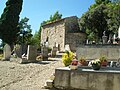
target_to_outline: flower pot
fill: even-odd
[[[101,61],[101,66],[106,67],[108,64],[108,62],[106,61],[102,62]]]
[[[69,65],[69,68],[73,70],[77,69],[79,67],[75,65]]]
[[[79,65],[82,66],[88,66],[88,65],[87,61],[81,62],[80,60]]]
[[[93,70],[99,70],[101,66],[99,65],[92,65]]]

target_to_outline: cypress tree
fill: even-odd
[[[19,15],[22,9],[22,6],[23,0],[9,0],[6,2],[6,6],[1,16],[0,21],[0,37],[3,41],[4,42],[9,44],[10,46],[14,44],[14,43],[17,39],[17,34],[19,31],[18,25],[19,19]]]

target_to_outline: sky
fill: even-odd
[[[58,12],[63,15],[62,18],[73,16],[77,16],[79,18],[87,11],[90,6],[91,5],[95,3],[94,0],[23,0],[23,4],[21,13],[20,14],[20,19],[25,17],[29,18],[28,24],[31,25],[32,32],[33,34],[37,31],[39,30],[40,24],[41,23],[44,21],[49,19],[50,15],[53,15],[56,11],[60,11]],[[0,0],[0,15],[2,14],[4,9],[6,5],[5,4],[7,0]]]

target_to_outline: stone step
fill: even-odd
[[[63,53],[57,52],[55,57],[58,58],[62,58],[62,55],[65,53],[61,52]]]
[[[47,80],[44,86],[44,88],[49,89],[53,88],[53,80]]]

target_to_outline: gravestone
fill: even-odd
[[[41,48],[42,57],[43,55],[43,60],[48,60],[48,47],[44,46]]]
[[[29,60],[31,62],[36,62],[37,53],[37,49],[36,46],[28,45],[27,56],[27,60]]]
[[[58,52],[58,47],[54,46],[52,52],[52,57],[55,57],[56,55],[57,50]]]
[[[17,56],[17,57],[21,58],[22,56],[22,46],[20,45],[15,45],[15,53]]]
[[[70,48],[69,44],[66,44],[65,47],[65,51],[68,50],[66,51],[71,51]]]
[[[106,37],[105,32],[104,30],[102,38],[103,40],[103,44],[107,44],[107,35]]]
[[[11,48],[7,43],[4,47],[4,51],[3,49],[4,55],[4,60],[10,60],[11,54]]]
[[[21,45],[22,51],[22,55],[25,54],[27,54],[27,51],[28,45],[24,44]]]

